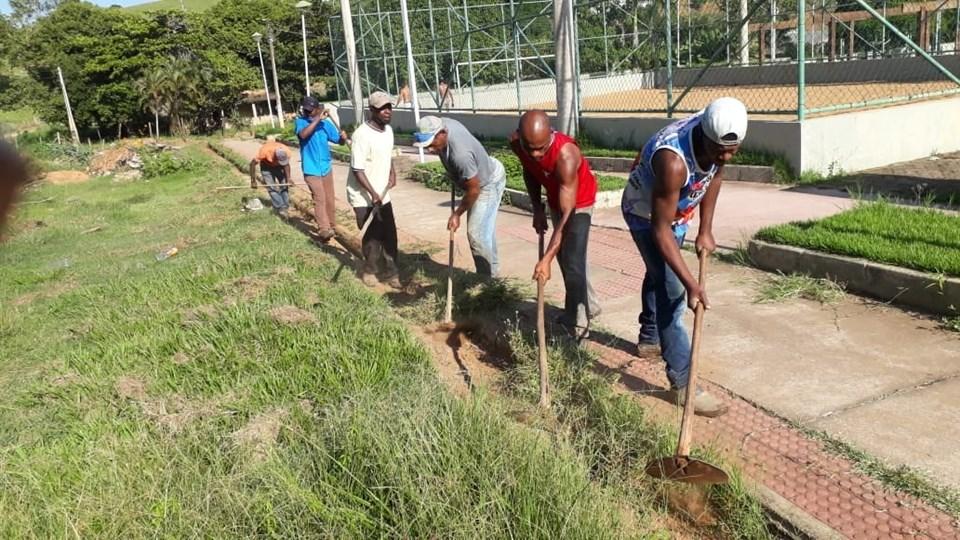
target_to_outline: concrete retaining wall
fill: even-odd
[[[801,141],[802,153],[801,170],[813,170],[823,174],[862,170],[927,157],[933,154],[960,150],[960,137],[957,133],[957,127],[960,123],[960,96],[882,108],[813,118],[804,121]]]
[[[766,270],[787,273],[796,272],[833,280],[844,284],[847,289],[885,301],[889,301],[936,314],[956,314],[956,309],[960,307],[960,278],[950,278],[942,281],[930,274],[843,256],[829,254],[793,247],[751,240],[748,249],[750,257],[757,266]]]

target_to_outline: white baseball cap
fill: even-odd
[[[701,124],[704,134],[712,141],[723,146],[734,146],[742,143],[746,134],[748,122],[748,117],[745,105],[737,99],[732,97],[724,97],[711,102],[703,112],[701,120]]]

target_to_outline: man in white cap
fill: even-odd
[[[288,184],[290,177],[290,167],[289,162],[290,150],[284,145],[276,141],[276,135],[268,135],[266,143],[261,146],[255,158],[250,161],[250,168],[251,188],[256,188],[256,165],[259,164],[261,176],[268,189],[274,211],[282,218],[288,218],[289,198]]]
[[[738,151],[746,133],[748,120],[745,106],[735,98],[724,97],[711,102],[705,110],[667,126],[653,136],[643,147],[635,162],[622,198],[621,210],[646,266],[646,272],[642,287],[642,310],[639,316],[640,330],[637,352],[659,345],[661,354],[667,365],[667,376],[679,400],[683,399],[689,374],[690,342],[683,324],[684,304],[693,309],[700,302],[709,308],[706,294],[684,261],[680,250],[690,221],[699,206],[700,223],[695,245],[697,252],[711,253],[716,247],[712,232],[713,216],[721,186],[723,169]],[[718,398],[700,389],[695,390],[695,413],[705,416],[717,416],[726,412],[726,406]]]
[[[496,159],[489,156],[480,142],[459,121],[433,116],[426,116],[420,119],[417,131],[414,135],[414,146],[424,148],[438,155],[452,183],[464,193],[460,203],[453,211],[448,221],[448,230],[455,231],[459,228],[461,215],[468,215],[468,240],[478,274],[497,277],[499,268],[495,234],[498,209],[505,189],[506,177],[503,165]]]
[[[395,288],[401,288],[397,264],[398,248],[397,230],[389,192],[396,184],[396,176],[392,161],[394,138],[391,125],[393,101],[385,92],[374,92],[368,97],[369,118],[353,132],[350,168],[346,188],[348,201],[353,208],[358,227],[362,228],[367,219],[373,220],[362,239],[363,264],[361,270],[361,280],[368,286],[375,286],[378,282],[378,272],[385,284]]]

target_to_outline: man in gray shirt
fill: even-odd
[[[459,121],[433,116],[426,116],[420,119],[413,146],[425,148],[438,155],[451,181],[465,193],[460,204],[453,212],[448,222],[448,230],[455,231],[459,228],[460,218],[465,212],[468,216],[468,238],[477,273],[494,277],[498,276],[498,262],[495,233],[497,212],[505,189],[506,177],[503,165],[497,160],[489,156],[479,141]]]

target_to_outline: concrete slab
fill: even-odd
[[[956,486],[960,484],[960,453],[956,450],[960,437],[960,372],[951,379],[913,390],[905,391],[877,402],[864,405],[811,423],[811,427],[824,430],[844,440],[856,440],[862,449],[872,454],[885,457],[896,463],[904,463],[928,472],[939,481]],[[907,431],[910,444],[902,444]]]

